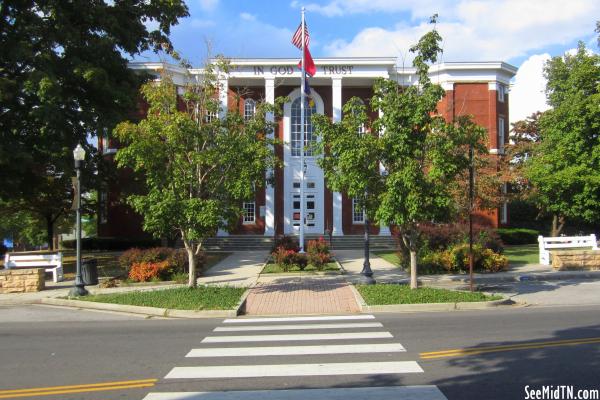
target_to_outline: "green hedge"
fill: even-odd
[[[160,246],[160,240],[154,239],[132,239],[108,237],[94,237],[90,238],[82,238],[82,250],[112,250],[116,251],[125,250],[132,248],[147,248]],[[76,245],[76,240],[67,240],[62,242],[61,243],[61,248],[68,249],[75,249]]]
[[[498,228],[497,232],[504,244],[509,245],[514,245],[533,244],[537,243],[538,237],[540,234],[540,232],[536,230],[523,228]]]

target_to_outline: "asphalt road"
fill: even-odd
[[[200,320],[145,319],[126,315],[36,306],[0,307],[0,398],[8,398],[6,390],[153,379],[159,379],[148,388],[91,391],[42,396],[43,391],[28,393],[35,395],[26,398],[65,399],[141,399],[149,392],[329,388],[411,385],[436,385],[448,399],[525,399],[525,385],[536,388],[546,385],[574,385],[576,389],[600,389],[598,374],[600,370],[600,305],[583,306],[533,307],[440,313],[402,314],[377,314],[372,321],[381,323],[383,327],[375,330],[390,332],[393,338],[378,339],[376,343],[401,343],[407,352],[397,353],[337,354],[325,356],[304,355],[214,358],[185,358],[192,348],[238,347],[239,343],[200,343],[206,336],[252,334],[342,333],[349,329],[305,330],[284,330],[276,332],[213,332],[213,328],[225,326],[222,319]],[[228,365],[232,371],[259,364],[336,363],[390,362],[393,361],[417,361],[423,373],[339,375],[327,376],[196,379],[163,379],[175,367]],[[488,351],[469,355],[436,353],[434,359],[422,353],[473,347]],[[307,345],[301,341],[267,343],[271,346]],[[311,345],[329,345],[339,341],[318,340]],[[363,344],[366,340],[350,339],[343,344]],[[599,339],[592,343],[578,344],[580,339]],[[375,329],[359,328],[351,332],[367,332]],[[509,346],[502,349],[489,349],[500,345]],[[551,344],[539,348],[539,342]]]

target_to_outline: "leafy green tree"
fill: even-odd
[[[128,167],[144,175],[148,194],[128,196],[128,202],[144,219],[143,228],[158,237],[178,232],[188,253],[189,267],[189,287],[196,287],[196,268],[194,255],[200,251],[205,238],[215,235],[219,228],[225,228],[240,216],[242,201],[254,195],[254,187],[264,184],[265,172],[277,164],[270,145],[274,143],[267,139],[264,133],[273,128],[273,124],[266,121],[266,112],[275,112],[275,107],[263,103],[259,104],[254,117],[247,121],[238,111],[230,111],[221,119],[215,116],[220,111],[217,95],[219,87],[214,64],[209,64],[205,67],[202,82],[186,86],[182,97],[183,109],[178,109],[177,89],[169,76],[164,75],[158,84],[150,83],[143,86],[142,93],[149,106],[147,116],[138,123],[126,122],[119,124],[116,129],[117,137],[124,146],[118,151],[116,159],[120,167]],[[218,62],[219,73],[227,73],[227,62]]]
[[[375,131],[382,132],[382,162],[388,174],[385,180],[385,188],[381,196],[377,214],[378,219],[389,225],[395,225],[398,229],[402,240],[410,252],[411,278],[411,288],[417,288],[418,224],[424,222],[448,220],[457,211],[451,189],[457,182],[457,175],[468,168],[469,160],[467,148],[470,143],[480,152],[485,152],[483,130],[475,125],[468,117],[462,117],[452,123],[447,123],[437,112],[436,108],[445,91],[439,85],[433,84],[428,77],[428,62],[435,63],[441,50],[439,45],[441,38],[438,32],[434,29],[422,37],[410,51],[416,54],[413,62],[419,81],[418,85],[402,87],[396,81],[380,79],[375,83],[372,107],[384,113],[374,124]],[[435,23],[437,15],[431,21]]]
[[[597,222],[600,218],[600,87],[598,80],[600,75],[600,55],[590,53],[580,41],[576,53],[552,58],[546,65],[545,74],[547,81],[546,92],[549,104],[553,107],[542,115],[539,122],[540,130],[539,142],[526,166],[526,175],[533,186],[538,206],[552,214],[553,219],[551,236],[555,236],[561,233],[567,219],[581,219],[587,222]]]
[[[70,177],[74,175],[72,151],[78,142],[86,148],[88,164],[84,170],[84,188],[93,186],[95,163],[100,160],[86,138],[106,128],[110,131],[116,123],[128,117],[136,105],[138,90],[143,78],[127,67],[128,58],[148,49],[170,49],[169,31],[179,18],[189,15],[184,1],[138,0],[125,1],[79,0],[70,1],[50,0],[5,0],[0,3],[0,114],[0,197],[6,206],[5,212],[16,206],[32,211],[46,223],[50,246],[53,226],[69,207],[72,195]],[[148,29],[149,22],[155,22],[156,28]]]
[[[316,133],[321,137],[317,144],[317,153],[321,155],[318,161],[319,166],[323,169],[328,187],[334,191],[341,192],[354,199],[358,202],[358,206],[365,210],[365,233],[368,239],[369,223],[375,216],[381,194],[384,187],[384,181],[380,171],[381,148],[379,136],[368,131],[369,124],[364,103],[359,98],[353,97],[343,106],[343,117],[340,122],[334,123],[326,115],[316,115],[312,117]]]

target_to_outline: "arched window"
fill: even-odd
[[[256,110],[256,104],[255,100],[249,98],[244,100],[244,120],[248,120],[254,117]]]
[[[301,98],[299,97],[293,101],[291,108],[291,156],[300,156],[302,147],[301,140]],[[311,106],[305,98],[304,116],[305,114],[304,126],[305,140],[304,145],[305,149],[304,156],[312,156],[312,151],[311,147],[317,138],[313,135],[313,127],[311,119],[311,116],[317,112],[315,103]]]
[[[358,126],[358,131],[359,135],[363,135],[366,131],[364,122],[363,124],[360,124],[359,128]],[[365,105],[363,100],[362,99],[358,99],[363,106]]]

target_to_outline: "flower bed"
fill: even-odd
[[[263,273],[280,273],[310,271],[318,271],[339,270],[338,266],[333,260],[333,256],[330,252],[328,244],[322,236],[317,240],[309,240],[306,253],[300,253],[298,244],[291,237],[283,236],[277,242],[271,255],[273,262],[268,264],[263,271]]]

